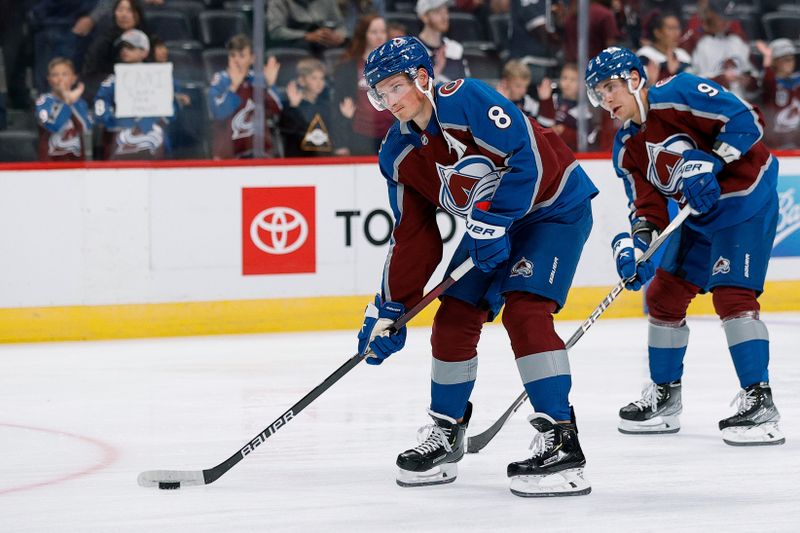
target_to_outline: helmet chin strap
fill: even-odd
[[[638,85],[634,90],[632,83],[632,81],[629,77],[627,81],[627,86],[629,91],[634,97],[640,112],[640,119],[643,124],[646,120],[646,112],[644,104],[642,100],[640,92],[644,84],[644,79],[641,77]]]
[[[419,78],[418,76],[414,78],[414,84],[417,89],[424,94],[431,104],[433,109],[433,114],[448,145],[448,151],[455,151],[459,160],[463,156],[466,150],[466,145],[459,141],[445,130],[438,118],[437,106],[436,105],[433,93],[433,80],[429,75],[428,82],[425,88],[422,87],[419,82]]]

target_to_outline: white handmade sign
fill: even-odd
[[[173,115],[173,63],[136,63],[132,64],[118,63],[115,67],[115,116],[119,118],[142,117],[161,117]]]

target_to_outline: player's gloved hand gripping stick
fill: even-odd
[[[501,429],[507,421],[523,404],[527,399],[527,393],[523,392],[501,416],[497,421],[484,431],[467,439],[467,453],[476,453],[485,447]],[[635,269],[633,276],[627,279],[621,279],[581,325],[579,329],[572,335],[564,347],[569,351],[583,335],[598,319],[624,289],[625,285],[631,283],[636,275]],[[687,205],[681,209],[677,215],[657,238],[651,244],[641,257],[637,260],[637,264],[646,262],[667,239],[685,220],[692,212],[691,207]]]
[[[139,485],[145,487],[157,487],[161,489],[175,489],[185,486],[207,485],[214,482],[281,428],[365,358],[364,350],[359,349],[359,353],[354,355],[316,387],[286,411],[282,415],[225,461],[209,469],[193,471],[173,470],[153,470],[140,473],[137,480]],[[396,319],[389,329],[396,331],[403,329],[408,322],[442,294],[447,289],[474,267],[473,259],[468,259],[451,272],[449,276],[430,291],[410,310]]]

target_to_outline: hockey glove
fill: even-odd
[[[511,218],[488,212],[480,207],[488,207],[488,203],[482,202],[473,207],[467,218],[466,224],[467,232],[467,241],[469,254],[477,268],[484,272],[490,272],[510,257],[510,242],[507,231],[513,221]]]
[[[721,190],[715,175],[722,169],[722,161],[713,155],[702,151],[692,149],[684,152],[680,170],[680,180],[679,187],[692,210],[699,214],[705,213],[711,209],[719,198]]]
[[[642,232],[636,232],[633,237],[627,233],[619,233],[612,241],[612,249],[618,275],[625,281],[625,289],[637,291],[655,275],[655,266],[650,260],[644,261],[637,264],[637,260],[641,257],[649,245],[646,238]]]
[[[382,302],[380,295],[376,294],[374,302],[367,305],[363,324],[358,334],[358,353],[366,356],[367,364],[379,365],[392,354],[402,349],[405,343],[407,332],[405,325],[399,331],[392,333],[389,329],[397,319],[404,314],[405,310],[402,304],[395,302]]]

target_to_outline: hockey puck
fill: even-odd
[[[158,484],[158,488],[164,490],[172,490],[179,489],[181,485],[180,486],[180,482],[159,482]]]

